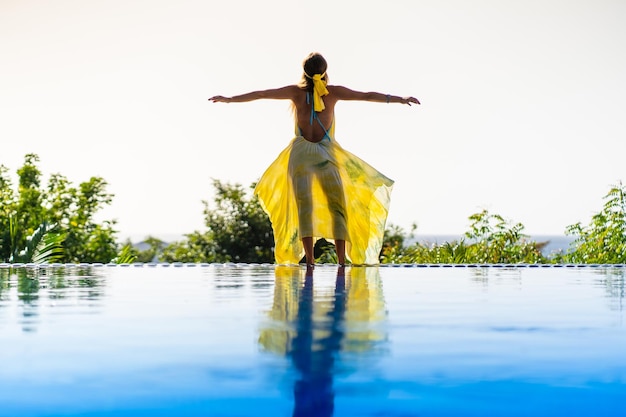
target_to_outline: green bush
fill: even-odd
[[[62,246],[62,255],[57,250],[55,260],[62,262],[108,262],[116,256],[118,247],[115,237],[114,221],[95,222],[94,217],[97,212],[112,201],[112,195],[106,192],[107,183],[102,178],[94,177],[75,188],[63,175],[55,174],[51,176],[45,188],[41,181],[41,172],[37,166],[40,158],[34,154],[26,154],[23,167],[17,170],[19,182],[15,190],[5,166],[0,165],[0,262],[17,261],[16,255],[25,251],[29,243],[28,236],[38,236],[42,239],[51,239],[55,236],[56,242]],[[41,234],[41,225],[46,225],[46,233]],[[54,230],[48,230],[47,225],[54,225]]]
[[[407,247],[402,246],[402,240],[397,239],[390,241],[388,236],[384,241],[389,242],[382,248],[381,263],[429,263],[433,264],[446,263],[453,263],[457,264],[468,263],[484,264],[489,263],[545,263],[549,261],[541,254],[541,248],[546,244],[529,241],[527,236],[522,233],[524,226],[520,223],[512,224],[499,215],[490,213],[486,210],[468,217],[471,221],[470,230],[465,233],[465,237],[459,241],[455,241],[429,245],[418,242]],[[399,230],[395,230],[392,235],[397,235]]]
[[[255,184],[247,191],[239,184],[228,184],[214,179],[213,184],[216,194],[213,206],[203,200],[204,207],[205,223],[208,230],[204,232],[196,231],[186,236],[186,240],[174,243],[166,247],[159,259],[166,262],[228,262],[265,263],[274,261],[273,248],[274,244],[271,224],[268,217],[261,207],[257,197],[252,195]]]
[[[626,189],[621,183],[614,185],[604,197],[605,203],[602,210],[593,216],[588,226],[582,226],[580,222],[567,227],[566,233],[576,237],[568,252],[562,257],[565,262],[586,264],[590,263],[607,264],[617,264],[626,263]]]

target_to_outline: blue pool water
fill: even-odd
[[[58,266],[45,268],[0,266],[0,416],[523,416],[625,416],[626,382],[625,268],[605,266],[583,267],[461,267],[445,266],[353,267],[319,266],[309,275],[303,266],[229,265]]]

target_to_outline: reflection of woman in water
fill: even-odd
[[[340,348],[345,330],[343,323],[345,311],[345,274],[337,273],[334,301],[328,315],[328,324],[321,329],[326,331],[324,337],[315,337],[313,278],[312,273],[307,273],[298,306],[298,318],[295,337],[292,342],[292,348],[291,357],[295,368],[299,371],[300,377],[296,382],[294,388],[294,409],[293,416],[305,417],[304,416],[318,417],[333,416],[334,409],[333,368],[335,357]]]
[[[382,243],[389,202],[389,196],[393,182],[361,159],[342,148],[334,139],[334,107],[339,100],[353,100],[409,104],[420,104],[414,97],[402,97],[374,92],[358,92],[342,86],[327,85],[327,63],[319,53],[312,53],[303,62],[303,78],[300,84],[274,89],[256,91],[232,97],[215,96],[209,99],[214,102],[245,102],[260,99],[278,99],[291,100],[295,109],[296,127],[296,136],[266,171],[254,191],[271,220],[275,239],[275,257],[278,264],[298,264],[304,252],[308,266],[314,263],[313,248],[314,240],[323,237],[335,241],[338,264],[345,264],[346,255],[355,264],[378,263],[378,256]]]
[[[312,269],[308,269],[302,283],[302,270],[297,267],[279,266],[276,270],[274,301],[270,316],[275,322],[261,331],[259,342],[265,349],[289,357],[298,375],[294,385],[294,417],[321,417],[333,415],[335,394],[334,378],[340,368],[347,369],[346,362],[338,368],[337,363],[341,360],[340,352],[355,354],[373,349],[386,338],[380,331],[380,326],[371,326],[384,319],[385,311],[377,268],[352,268],[347,277],[342,266],[338,270],[332,295],[329,288],[320,288],[324,280],[317,280],[315,289]]]

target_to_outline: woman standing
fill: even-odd
[[[265,99],[292,100],[296,122],[296,136],[264,173],[254,190],[269,217],[274,231],[276,263],[281,264],[298,264],[304,253],[307,265],[314,265],[313,248],[315,239],[324,238],[334,241],[339,265],[345,265],[346,257],[354,264],[377,264],[382,243],[393,181],[356,156],[342,148],[334,139],[334,107],[339,100],[354,100],[387,103],[420,104],[415,97],[402,97],[374,92],[359,92],[342,86],[328,85],[327,62],[320,53],[312,53],[303,62],[303,79],[299,84],[273,89],[255,91],[233,97],[215,96],[208,100],[215,102],[234,103]]]

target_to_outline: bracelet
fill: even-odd
[[[387,94],[386,97],[386,102],[387,104],[390,103],[390,94]]]

